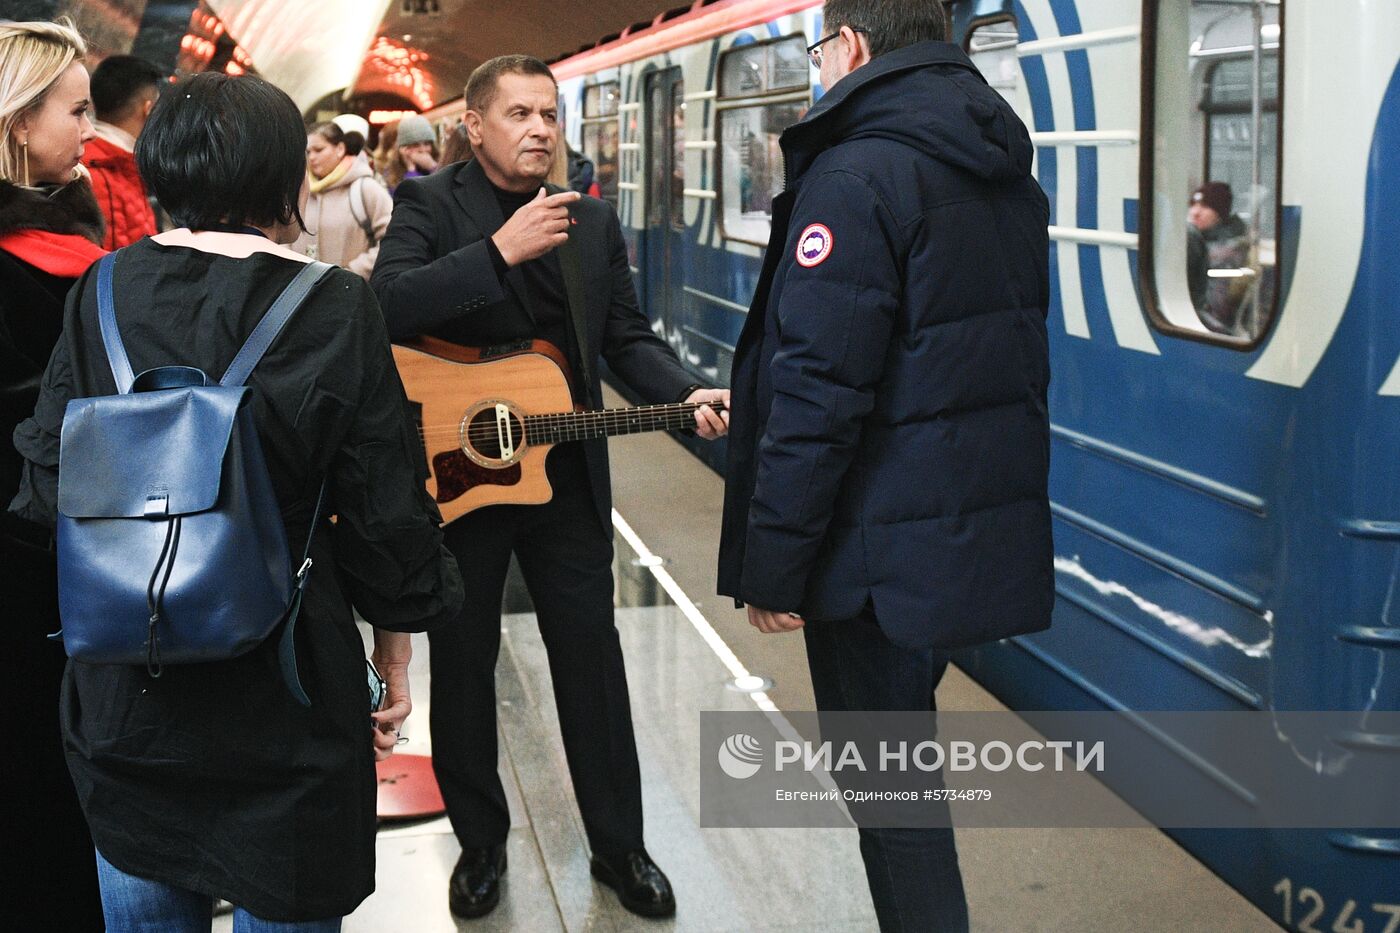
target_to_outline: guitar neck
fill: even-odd
[[[655,431],[672,431],[695,427],[694,414],[702,405],[695,403],[677,403],[671,404],[528,416],[524,418],[527,443],[533,445],[557,443]],[[725,410],[722,402],[706,403],[717,412]]]

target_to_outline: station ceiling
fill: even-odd
[[[561,0],[251,0],[203,0],[233,40],[243,48],[256,71],[286,89],[304,110],[325,96],[348,86],[352,97],[391,93],[405,98],[421,110],[461,95],[467,77],[476,66],[495,55],[520,52],[551,61],[667,13],[667,0],[590,0],[584,3]]]

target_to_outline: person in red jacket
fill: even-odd
[[[92,99],[97,118],[95,126],[97,137],[86,148],[83,160],[91,175],[91,186],[108,225],[103,246],[112,251],[157,232],[156,216],[143,182],[137,170],[134,154],[135,143],[157,98],[165,77],[155,65],[135,56],[119,55],[106,58],[91,74]]]

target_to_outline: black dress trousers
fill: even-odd
[[[488,506],[465,515],[446,527],[445,542],[460,563],[467,598],[459,622],[430,632],[431,722],[434,768],[454,831],[464,849],[505,843],[511,818],[498,770],[495,670],[500,645],[502,596],[511,553],[515,552],[535,607],[549,663],[564,746],[578,805],[592,851],[609,856],[642,847],[641,783],[622,652],[613,616],[612,545],[595,509],[581,447],[567,443],[551,451],[546,467],[555,494],[549,503],[533,506]]]

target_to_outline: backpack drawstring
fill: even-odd
[[[176,516],[168,521],[166,538],[160,555],[148,583],[147,596],[149,614],[147,645],[147,672],[153,678],[159,678],[163,671],[160,659],[159,640],[157,625],[161,617],[161,605],[173,568],[178,549],[182,516]],[[157,590],[157,578],[161,581]]]

